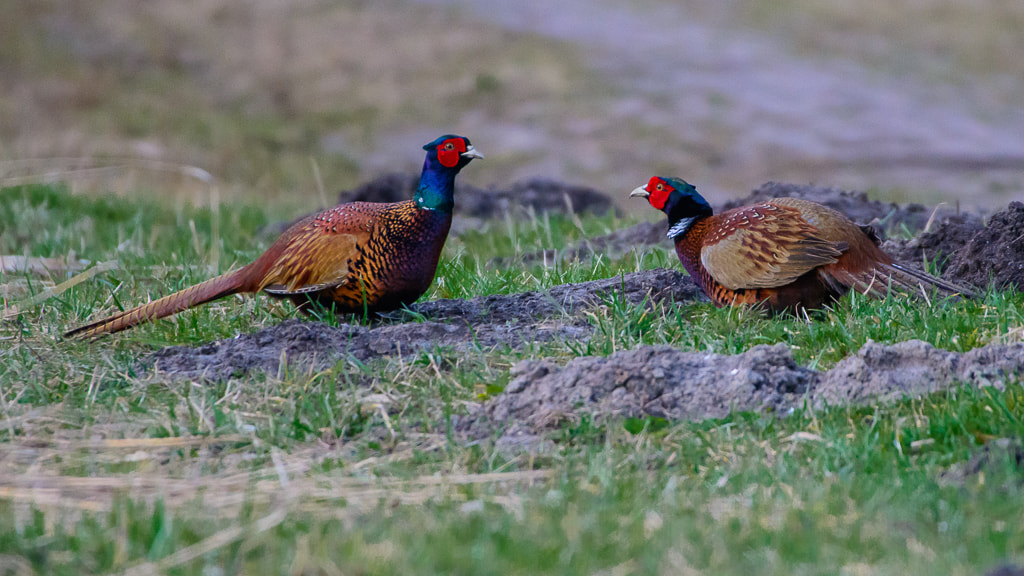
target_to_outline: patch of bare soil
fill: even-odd
[[[547,359],[523,361],[513,367],[513,379],[503,392],[485,405],[479,413],[461,421],[459,425],[473,436],[486,436],[507,425],[506,435],[535,435],[558,427],[566,422],[579,421],[581,414],[588,413],[600,421],[612,416],[635,417],[648,415],[676,420],[723,417],[733,410],[785,410],[805,394],[816,376],[815,372],[797,365],[784,344],[758,346],[743,354],[730,356],[682,352],[668,346],[647,346],[606,357],[580,357],[562,367]]]
[[[1017,202],[1011,202],[1008,208],[993,215],[986,226],[980,230],[959,250],[952,255],[949,265],[943,275],[949,279],[978,286],[987,286],[991,284],[1000,289],[1015,288],[1019,290],[1024,289],[1024,204]]]
[[[459,422],[459,427],[474,437],[492,436],[500,432],[505,436],[535,436],[588,413],[598,422],[613,417],[661,417],[673,420],[697,420],[722,417],[735,409],[783,413],[807,401],[813,406],[857,404],[916,396],[942,390],[959,382],[975,386],[1002,386],[1024,370],[1024,344],[992,345],[962,354],[941,350],[917,340],[885,346],[869,342],[854,356],[845,359],[825,373],[797,366],[785,344],[757,346],[742,354],[730,356],[679,351],[667,346],[648,346],[603,357],[580,357],[561,367],[549,360],[526,360],[513,367],[514,378],[502,393]]]
[[[929,231],[909,239],[900,239],[890,238],[881,245],[882,249],[900,263],[923,269],[925,261],[934,262],[942,273],[946,270],[953,254],[968,244],[984,227],[980,217],[974,214],[963,213],[958,215],[952,215],[934,223]]]
[[[501,346],[516,347],[526,343],[552,340],[577,341],[588,339],[593,328],[581,319],[583,311],[613,298],[620,298],[633,307],[656,302],[684,302],[705,298],[679,271],[657,269],[596,281],[556,286],[548,290],[509,295],[494,295],[463,300],[434,300],[413,305],[412,312],[396,312],[370,326],[355,324],[332,326],[317,322],[290,320],[254,333],[197,347],[179,346],[159,350],[140,361],[144,368],[179,378],[222,379],[256,370],[276,375],[284,361],[290,370],[322,369],[350,356],[362,361],[382,356],[400,356],[443,347],[458,349],[487,349]]]

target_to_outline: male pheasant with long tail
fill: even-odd
[[[264,292],[275,297],[290,299],[302,309],[315,301],[338,313],[372,313],[391,310],[415,302],[431,284],[452,220],[454,180],[459,171],[476,158],[482,158],[467,138],[446,134],[423,147],[427,152],[418,188],[412,200],[393,203],[354,202],[340,205],[301,220],[284,232],[271,247],[249,265],[154,301],[69,331],[64,335],[87,337],[116,332],[233,294]]]
[[[645,197],[653,207],[666,213],[669,224],[668,236],[673,239],[678,257],[695,282],[716,306],[739,305],[760,305],[772,312],[795,312],[801,309],[815,309],[831,303],[852,289],[867,295],[883,297],[893,289],[907,293],[935,290],[949,294],[973,295],[970,290],[896,263],[878,245],[878,238],[869,226],[859,226],[835,210],[815,202],[792,198],[777,198],[717,214],[691,184],[677,178],[654,177],[647,184],[632,191],[630,197]]]

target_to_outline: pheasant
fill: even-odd
[[[444,135],[423,147],[427,152],[418,187],[412,200],[390,203],[353,202],[340,205],[305,218],[294,224],[251,264],[151,302],[68,331],[65,336],[91,337],[120,331],[144,322],[168,316],[232,294],[264,292],[273,297],[289,299],[304,311],[314,301],[338,313],[371,313],[392,310],[413,302],[425,292],[431,283],[452,221],[454,179],[457,173],[474,159],[483,157],[464,136]]]
[[[739,305],[759,305],[774,313],[816,309],[833,302],[851,289],[876,297],[884,297],[893,288],[912,293],[927,289],[936,289],[949,294],[973,295],[970,291],[925,273],[901,266],[878,247],[879,240],[871,226],[859,226],[835,210],[811,201],[792,198],[777,198],[715,214],[709,204],[692,185],[681,179],[654,177],[645,185],[632,190],[630,197],[645,197],[653,207],[667,213],[669,225],[668,236],[673,239],[678,257],[695,282],[716,306]]]

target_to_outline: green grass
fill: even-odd
[[[1014,451],[1024,433],[1024,386],[1011,382],[1005,390],[962,388],[894,404],[795,412],[784,418],[743,412],[706,422],[580,420],[527,450],[463,441],[445,425],[487,395],[500,394],[514,362],[528,358],[603,355],[645,344],[668,344],[680,349],[735,353],[763,343],[789,342],[799,363],[825,370],[870,340],[887,343],[917,338],[956,352],[1020,337],[1024,296],[991,292],[977,302],[941,303],[853,298],[808,319],[764,318],[745,310],[718,310],[707,304],[657,305],[645,310],[611,298],[587,316],[596,333],[588,343],[552,342],[511,349],[457,352],[441,347],[403,359],[345,360],[319,372],[256,374],[220,383],[175,381],[139,370],[136,360],[165,345],[198,345],[299,317],[289,306],[264,298],[231,298],[97,342],[60,341],[62,331],[95,315],[156,297],[253,259],[271,241],[259,229],[284,215],[236,204],[221,206],[215,228],[208,209],[72,195],[60,186],[0,190],[0,244],[3,254],[119,261],[119,266],[31,307],[0,327],[0,564],[44,574],[108,574],[131,569],[173,574],[526,574],[979,574],[1003,560],[1024,561],[1024,473]],[[487,229],[450,240],[429,298],[510,293],[677,264],[663,247],[589,260],[523,264],[526,253],[556,249],[631,223],[610,216],[573,219],[553,215],[490,223]],[[0,295],[16,306],[67,276],[0,275]]]

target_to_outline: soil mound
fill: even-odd
[[[873,401],[889,401],[943,390],[958,382],[976,386],[1001,386],[1024,370],[1024,344],[992,345],[962,354],[937,349],[925,342],[914,340],[888,346],[867,342],[856,355],[845,359],[825,373],[797,366],[785,344],[757,346],[742,354],[731,356],[686,352],[663,346],[648,346],[614,354],[606,358],[580,357],[561,367],[548,360],[526,360],[513,367],[514,378],[505,391],[459,422],[459,428],[476,438],[493,435],[502,430],[505,436],[536,435],[558,427],[562,422],[578,420],[583,412],[600,421],[611,416],[634,417],[660,417],[676,420],[696,420],[722,417],[734,410],[751,410],[783,413],[807,401],[813,406],[857,404]]]
[[[290,320],[255,333],[223,340],[198,347],[179,346],[162,349],[141,360],[142,368],[182,378],[203,378],[217,380],[258,370],[274,374],[285,366],[292,370],[323,369],[348,356],[364,361],[381,356],[401,356],[441,347],[486,349],[501,346],[517,347],[526,343],[551,340],[578,341],[588,339],[593,328],[581,319],[584,311],[611,298],[621,298],[631,306],[650,305],[654,302],[684,302],[704,298],[695,285],[676,270],[657,269],[596,281],[556,286],[546,291],[535,291],[518,294],[423,302],[412,307],[411,312],[399,311],[388,315],[371,326],[352,324],[333,326],[317,322]]]
[[[354,324],[336,326],[292,319],[255,333],[215,342],[195,348],[183,346],[165,348],[142,360],[142,367],[179,378],[221,380],[256,370],[276,375],[283,370],[313,372],[327,368],[349,356],[362,361],[382,356],[403,356],[444,347],[462,348],[469,347],[490,348],[501,345],[514,346],[529,342],[558,338],[562,340],[578,340],[589,335],[590,329],[570,322],[522,325],[491,323],[473,326],[466,323],[418,322],[370,327]]]
[[[566,212],[603,214],[609,211],[618,212],[608,195],[588,187],[566,184],[548,179],[534,178],[515,182],[507,189],[494,188],[484,189],[457,182],[455,209],[457,215],[486,219],[503,217],[507,214],[532,209],[537,212]],[[341,192],[338,199],[339,203],[355,201],[394,202],[412,198],[419,179],[417,175],[398,173],[388,173],[368,182],[350,191]]]
[[[943,272],[947,269],[953,254],[968,244],[983,228],[982,220],[978,215],[964,213],[944,218],[941,222],[933,223],[931,231],[923,233],[910,239],[890,239],[882,244],[882,249],[900,263],[923,269],[925,261],[936,263],[939,271]]]
[[[459,426],[475,437],[488,436],[498,427],[509,426],[505,435],[535,435],[579,419],[584,412],[599,420],[612,416],[632,417],[653,416],[676,420],[723,417],[732,410],[786,409],[805,393],[816,375],[813,371],[797,366],[785,344],[758,346],[743,354],[731,356],[682,352],[667,346],[648,346],[610,356],[577,358],[562,367],[547,359],[523,361],[512,368],[513,379],[503,392],[485,405],[480,414],[460,422]]]
[[[1024,203],[1012,202],[1007,209],[992,215],[987,226],[979,230],[951,258],[944,276],[955,281],[985,287],[991,284],[998,289],[1014,288],[1020,291],[1024,286]]]

